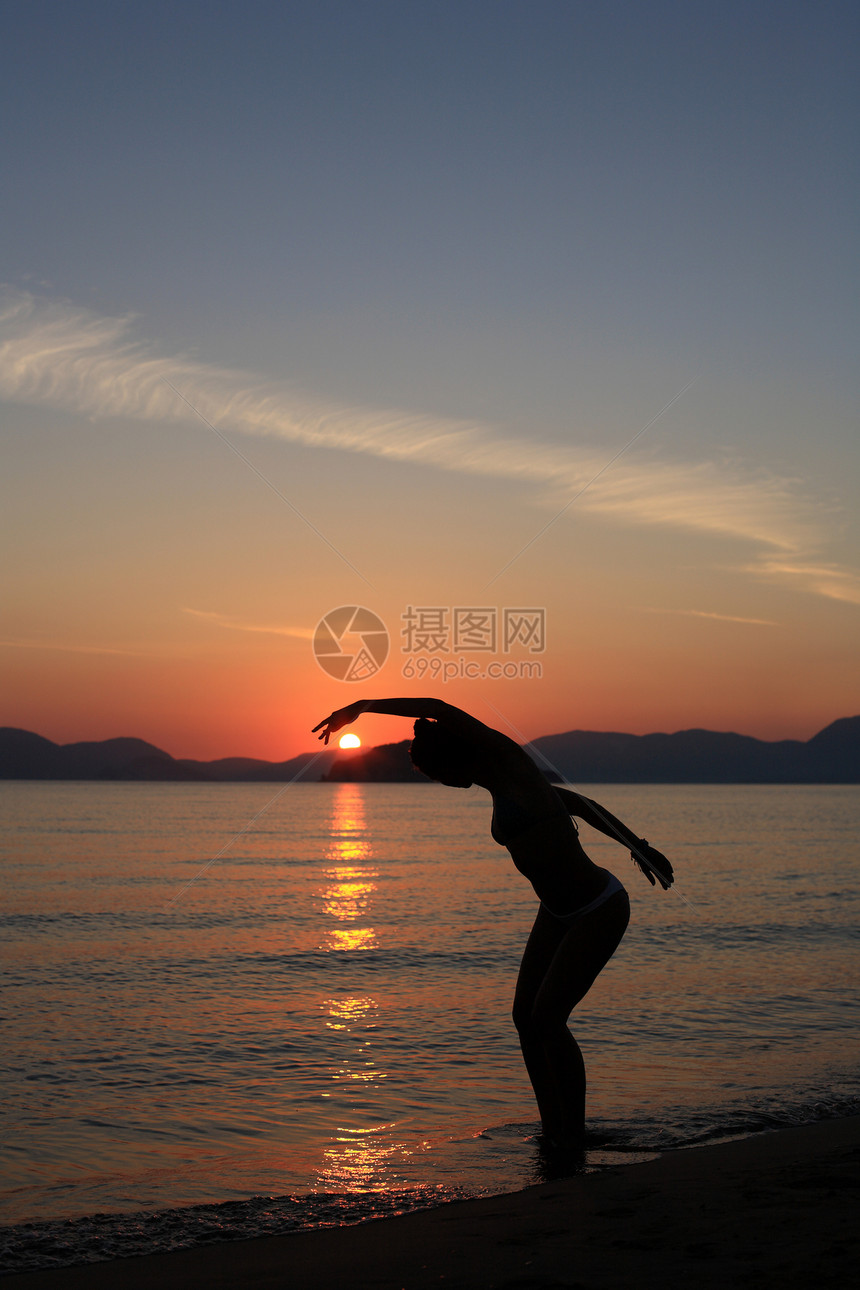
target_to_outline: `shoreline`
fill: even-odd
[[[442,1284],[467,1290],[564,1286],[592,1290],[614,1290],[623,1285],[671,1287],[779,1286],[781,1290],[848,1286],[860,1276],[860,1238],[856,1234],[856,1196],[860,1181],[860,1116],[781,1129],[726,1143],[671,1151],[657,1159],[533,1186],[523,1191],[461,1201],[353,1226],[313,1229],[99,1263],[7,1275],[2,1282],[10,1290],[106,1290],[121,1283],[125,1290],[143,1290],[157,1283],[161,1290],[280,1290],[326,1290],[346,1284],[373,1290],[418,1290]]]

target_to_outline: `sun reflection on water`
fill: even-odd
[[[367,950],[375,948],[378,943],[376,935],[373,929],[333,929],[329,934],[324,948],[335,951],[346,951]]]
[[[402,1155],[402,1149],[386,1135],[395,1125],[381,1125],[368,1128],[338,1127],[335,1139],[325,1148],[318,1181],[323,1189],[333,1192],[362,1192],[387,1190],[392,1186],[391,1167],[392,1156]]]
[[[330,1030],[350,1030],[354,1023],[363,1022],[371,1028],[374,1022],[367,1020],[376,1013],[378,1006],[376,1000],[369,996],[349,996],[340,998],[332,998],[324,1000],[322,1005],[329,1019],[325,1023]]]
[[[326,871],[326,876],[332,881],[321,893],[323,904],[323,912],[330,917],[341,921],[357,919],[368,912],[370,897],[376,889],[376,884],[369,872],[345,868],[334,868]],[[355,875],[361,872],[361,880]]]
[[[330,826],[330,837],[326,858],[330,863],[324,870],[325,883],[317,893],[326,920],[323,925],[321,949],[339,952],[374,949],[378,943],[376,931],[370,926],[343,926],[359,922],[366,924],[369,918],[373,893],[377,890],[378,870],[362,862],[372,860],[372,846],[366,832],[364,801],[361,785],[341,784],[334,798]]]
[[[372,1053],[379,1003],[371,995],[327,996],[320,1003],[324,1026],[337,1035],[337,1056],[328,1069],[330,1101],[339,1121],[324,1149],[316,1185],[329,1192],[348,1193],[389,1190],[395,1183],[397,1164],[411,1151],[397,1140],[396,1124],[369,1124],[376,1106],[374,1090],[388,1078],[387,1072],[380,1070]],[[378,889],[379,870],[373,867],[373,846],[366,826],[363,790],[358,784],[341,784],[334,797],[325,867],[317,894],[323,919],[320,949],[343,952],[369,950],[377,947],[380,940],[372,924],[373,898]]]

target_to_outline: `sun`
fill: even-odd
[[[360,747],[361,741],[359,737],[353,733],[346,733],[339,739],[339,747],[342,749],[351,749]]]

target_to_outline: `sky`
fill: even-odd
[[[135,734],[180,757],[289,757],[316,746],[310,726],[354,698],[435,694],[522,740],[573,728],[643,733],[702,727],[771,738],[808,738],[832,720],[860,712],[860,528],[858,524],[858,10],[850,3],[540,0],[350,0],[31,3],[5,6],[0,91],[5,128],[0,204],[1,722],[63,742]],[[371,611],[390,640],[385,663],[364,680],[338,680],[314,655],[316,625],[343,605]],[[356,731],[371,744],[408,736],[404,720],[364,716]],[[368,643],[363,628],[335,638],[346,661]]]

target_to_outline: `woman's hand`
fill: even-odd
[[[313,728],[313,733],[320,731],[319,738],[328,744],[330,736],[347,725],[351,725],[366,708],[365,701],[357,701],[347,706],[335,711]]]
[[[643,839],[630,852],[633,862],[647,878],[651,885],[655,885],[655,876],[664,890],[668,890],[674,881],[673,868],[670,862],[665,856]]]

